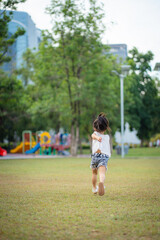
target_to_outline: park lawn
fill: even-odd
[[[159,157],[160,159],[160,147],[152,147],[154,148],[147,147],[147,148],[145,147],[143,148],[130,148],[127,155],[125,156],[128,157],[126,156],[131,157],[129,156],[138,157],[142,156],[145,157]]]
[[[151,157],[159,157],[160,159],[160,147],[156,147],[148,148],[150,147],[145,148],[147,147],[139,148],[141,147],[137,147],[135,148],[129,148],[128,154],[125,155],[125,158],[130,157],[148,157],[146,158]],[[118,157],[118,158],[121,156],[117,155],[117,154],[115,149],[113,149],[113,150],[112,156],[114,157]],[[89,149],[85,149],[84,151],[83,149],[83,154],[91,154]]]
[[[93,239],[108,240],[113,239],[118,240],[122,239],[135,240],[139,240],[160,239],[160,158],[138,159],[122,159],[114,158],[110,159],[108,172],[106,178],[106,191],[105,196],[93,195],[91,191],[91,171],[89,167],[90,163],[90,158],[61,158],[57,159],[38,159],[16,160],[0,160],[0,239],[3,240],[21,239],[26,240],[52,240]]]

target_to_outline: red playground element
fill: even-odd
[[[4,148],[3,150],[0,146],[0,156],[6,156],[7,154],[7,152]]]
[[[71,148],[70,147],[70,145],[64,145],[50,144],[41,144],[41,147],[51,147],[56,150],[59,151],[63,151],[63,150]]]

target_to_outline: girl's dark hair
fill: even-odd
[[[104,113],[100,113],[96,119],[93,123],[93,128],[94,128],[98,131],[96,132],[100,132],[107,131],[105,130],[111,131],[110,127],[109,126],[109,122]]]

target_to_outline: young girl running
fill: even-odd
[[[101,113],[94,122],[93,125],[94,133],[91,135],[92,139],[92,158],[91,162],[92,174],[92,184],[93,186],[92,191],[95,195],[98,192],[100,196],[104,195],[105,192],[104,187],[105,176],[107,168],[107,164],[110,156],[111,156],[110,144],[110,140],[109,135],[105,134],[107,135],[104,134],[106,130],[110,131],[108,118],[107,120],[104,113]],[[99,171],[99,179],[100,181],[98,187],[97,184],[97,179],[98,169]]]

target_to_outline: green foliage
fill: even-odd
[[[39,51],[35,53],[28,49],[24,55],[24,61],[21,69],[17,70],[17,73],[21,79],[21,81],[13,77],[10,78],[1,73],[0,76],[1,82],[0,99],[1,97],[0,110],[1,131],[2,129],[1,142],[6,135],[11,140],[15,129],[21,136],[21,131],[28,128],[33,131],[55,129],[58,131],[60,127],[64,127],[67,131],[72,133],[72,153],[76,154],[79,139],[90,137],[92,130],[92,122],[100,112],[104,111],[109,119],[113,135],[120,126],[120,78],[111,73],[113,69],[118,71],[120,67],[116,62],[116,58],[108,54],[108,48],[101,43],[101,36],[104,32],[103,19],[104,14],[103,9],[103,5],[98,1],[90,0],[88,6],[85,1],[67,0],[52,0],[51,5],[47,10],[53,21],[53,34],[46,31],[43,32],[43,39],[39,47]],[[131,75],[125,78],[124,90],[125,94],[125,121],[129,122],[132,128],[138,129],[138,135],[142,141],[147,140],[159,130],[160,100],[158,93],[156,80],[152,79],[149,73],[151,71],[150,62],[153,58],[153,54],[149,51],[145,54],[139,53],[137,49],[133,48],[128,59],[132,71]],[[12,44],[18,36],[24,33],[23,30],[19,30],[8,40],[8,30],[7,26],[12,17],[5,12],[6,7],[15,8],[14,4],[23,1],[3,1],[3,10],[0,19],[0,64],[10,59],[5,56],[8,46]]]
[[[160,141],[160,133],[158,133],[149,140],[153,143],[157,141],[159,139]]]
[[[102,111],[106,113],[108,118],[109,118],[112,131],[113,135],[118,125],[119,117],[119,80],[116,76],[111,74],[112,70],[116,64],[115,59],[111,57],[111,58],[105,56],[105,55],[101,54],[97,59],[90,63],[88,68],[85,73],[85,81],[83,85],[82,100],[83,98],[82,105],[82,126],[81,130],[83,135],[89,134],[93,131],[92,123],[99,113]],[[116,115],[118,111],[118,116]]]
[[[52,121],[52,127],[58,126],[62,126],[70,131],[71,115],[72,115],[67,88],[67,84],[65,80],[65,75],[60,66],[61,62],[60,59],[58,62],[59,50],[47,42],[44,35],[44,39],[40,45],[39,52],[33,54],[28,50],[24,57],[24,66],[20,71],[22,74],[22,79],[26,76],[30,78],[34,83],[34,85],[28,87],[28,92],[32,95],[33,103],[30,112],[32,116],[38,115],[42,117],[43,113],[47,113],[45,122],[48,123],[50,117],[56,116],[57,121]],[[80,118],[81,132],[81,136],[86,136],[92,132],[92,121],[96,116],[100,110],[108,113],[108,117],[112,119],[111,124],[114,133],[118,119],[116,116],[117,109],[119,112],[119,105],[117,99],[117,94],[119,97],[119,79],[113,75],[111,75],[111,71],[116,64],[114,58],[106,56],[102,54],[98,54],[97,58],[91,59],[90,63],[86,67],[84,66],[82,77],[79,81],[79,89],[75,89],[74,85],[77,80],[72,78],[73,83],[72,90],[75,100],[81,100],[81,113]],[[113,104],[115,107],[113,110]]]
[[[139,53],[137,49],[133,48],[130,52],[130,57],[128,57],[128,62],[131,66],[132,74],[126,80],[131,83],[128,84],[128,90],[130,93],[130,98],[126,99],[126,112],[130,125],[138,130],[138,135],[142,142],[145,140],[149,140],[151,136],[157,132],[159,128],[159,118],[160,114],[158,104],[160,103],[160,99],[158,96],[158,92],[155,81],[149,74],[149,71],[151,71],[150,62],[153,58],[153,54],[149,51],[145,54]]]
[[[7,137],[9,141],[13,140],[14,132],[15,131],[21,135],[21,132],[27,120],[28,115],[27,115],[25,110],[28,108],[28,105],[30,101],[29,96],[27,96],[22,85],[22,84],[21,80],[18,80],[13,76],[8,77],[4,72],[0,71],[0,133],[1,131],[0,137],[0,141],[3,141],[4,138]]]
[[[72,143],[75,143],[79,137],[79,130],[81,136],[87,137],[91,134],[92,128],[92,121],[99,112],[103,111],[107,113],[109,118],[113,118],[111,124],[114,132],[116,128],[117,121],[116,114],[119,109],[119,99],[117,102],[117,93],[119,96],[119,79],[111,74],[112,69],[116,66],[116,59],[110,56],[105,54],[109,49],[101,43],[101,35],[104,29],[102,22],[103,15],[102,6],[96,1],[90,1],[90,7],[88,11],[82,7],[83,1],[67,1],[52,1],[51,6],[48,11],[53,19],[53,34],[46,32],[43,33],[43,40],[40,45],[38,52],[34,54],[29,51],[24,55],[24,65],[20,71],[25,82],[27,83],[29,79],[35,84],[32,87],[32,95],[33,103],[30,109],[32,116],[37,116],[37,114],[46,119],[45,122],[47,123],[51,122],[50,118],[53,118],[52,127],[56,128],[61,125],[70,132],[72,132]]]
[[[82,1],[67,1],[52,1],[52,4],[48,11],[54,19],[54,23],[53,30],[56,37],[52,41],[58,45],[56,49],[57,54],[55,54],[56,65],[62,72],[59,78],[59,73],[58,75],[59,81],[60,79],[61,88],[58,95],[60,100],[58,101],[68,102],[69,104],[67,107],[68,117],[70,120],[70,126],[78,129],[80,126],[81,118],[80,120],[81,112],[82,97],[83,87],[86,80],[84,75],[86,68],[90,68],[90,63],[97,59],[102,52],[102,48],[100,42],[100,36],[102,29],[101,25],[101,21],[103,16],[100,12],[102,10],[100,6],[96,6],[96,2],[91,0],[90,4],[90,8],[87,12],[82,6]],[[63,79],[60,77],[63,73]],[[62,108],[62,112],[64,112]]]
[[[19,36],[23,35],[25,32],[23,28],[18,28],[16,32],[10,36],[8,34],[8,23],[11,21],[12,17],[12,11],[10,11],[8,15],[6,12],[7,9],[13,10],[11,9],[15,10],[18,3],[25,2],[25,0],[12,0],[14,1],[8,0],[0,0],[0,8],[1,6],[0,13],[0,65],[1,65],[5,62],[7,62],[11,60],[12,59],[8,56],[6,56],[9,46],[11,46]]]
[[[27,86],[29,83],[29,81],[32,77],[32,73],[31,69],[33,69],[32,58],[34,58],[34,54],[32,53],[30,49],[27,49],[25,53],[23,54],[23,58],[24,60],[22,64],[22,67],[16,70],[15,71],[16,74],[22,77],[21,78],[21,79],[24,86]]]
[[[103,110],[106,112],[110,111],[109,105],[106,107],[105,103],[110,101],[106,101],[107,96],[106,91],[109,92],[109,88],[110,82],[109,77],[111,68],[113,68],[113,63],[104,56],[103,52],[108,50],[101,44],[100,39],[104,29],[103,28],[102,20],[103,16],[102,6],[97,6],[97,1],[91,1],[90,11],[86,12],[76,1],[66,1],[66,5],[61,4],[61,8],[58,12],[54,5],[48,10],[52,14],[54,13],[60,15],[62,19],[64,19],[63,23],[60,27],[57,20],[55,24],[55,29],[57,26],[57,35],[56,42],[59,38],[58,56],[61,56],[61,60],[59,61],[60,67],[66,76],[63,82],[64,89],[63,94],[68,88],[68,91],[67,95],[61,94],[59,94],[60,98],[69,103],[68,110],[68,117],[72,117],[69,123],[73,126],[74,123],[81,127],[81,129],[85,129],[83,133],[88,134],[92,129],[90,120],[94,118],[99,112]],[[58,9],[59,9],[60,5],[57,5]],[[111,95],[114,92],[110,92]],[[67,96],[70,98],[67,100]]]
[[[0,133],[1,131],[0,137],[0,141],[3,141],[6,137],[9,141],[13,140],[14,131],[17,131],[18,134],[22,130],[22,125],[25,125],[26,121],[26,115],[25,111],[27,104],[28,98],[25,93],[21,81],[17,80],[15,76],[7,76],[1,69],[0,74]],[[10,56],[5,56],[9,48],[15,41],[18,37],[24,34],[24,29],[18,28],[16,32],[10,36],[8,32],[8,25],[11,20],[13,15],[12,10],[15,10],[18,3],[24,2],[24,0],[0,0],[0,8],[1,6],[0,15],[0,65],[11,60]],[[11,10],[7,13],[6,11],[7,9]]]
[[[39,52],[33,54],[28,48],[27,52],[24,55],[24,62],[22,68],[18,71],[21,75],[23,81],[26,86],[26,90],[31,98],[32,99],[32,103],[30,107],[27,111],[31,116],[32,124],[30,127],[31,130],[47,130],[53,128],[58,131],[60,126],[58,106],[56,99],[56,94],[57,88],[59,84],[56,80],[56,76],[54,76],[56,72],[54,68],[53,59],[53,51],[54,49],[50,46],[48,42],[44,40],[40,45]],[[28,85],[27,84],[29,80],[33,83]]]
[[[27,0],[0,0],[1,9],[4,10],[8,9],[7,8],[11,9],[16,10],[16,6],[17,4],[25,2]]]

